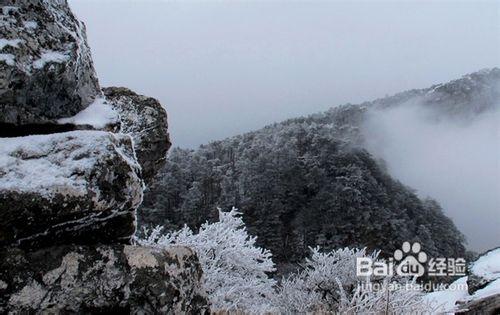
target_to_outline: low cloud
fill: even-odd
[[[452,218],[460,230],[466,235],[470,249],[480,251],[500,245],[500,110],[492,110],[470,119],[435,119],[436,115],[433,111],[418,104],[406,104],[395,108],[371,111],[363,127],[368,149],[377,157],[386,161],[389,172],[403,183],[417,190],[418,194],[423,197],[430,197],[439,201],[447,215]]]

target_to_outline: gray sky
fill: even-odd
[[[129,87],[137,92],[158,98],[167,109],[174,146],[190,147],[261,127],[272,122],[324,110],[332,106],[348,102],[356,103],[413,88],[419,88],[456,78],[466,73],[500,64],[499,2],[418,1],[324,2],[305,1],[301,2],[198,2],[70,0],[70,4],[79,18],[85,21],[96,67],[102,86],[116,85]]]

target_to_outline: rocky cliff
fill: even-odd
[[[29,1],[5,0],[2,3],[0,38],[0,122],[18,124],[49,122],[61,117],[74,115],[87,107],[101,93],[93,65],[89,48],[87,44],[84,25],[74,17],[65,1],[57,1],[35,0]]]
[[[140,167],[135,158],[130,136],[100,131],[76,131],[49,135],[36,135],[19,138],[0,138],[1,148],[0,169],[3,175],[0,179],[0,222],[0,244],[4,245],[8,244],[35,247],[67,241],[72,238],[75,242],[101,242],[120,239],[128,240],[135,229],[135,210],[142,201],[143,184],[140,175]]]
[[[136,228],[136,210],[142,201],[145,183],[150,183],[157,170],[163,165],[166,153],[170,145],[166,111],[155,99],[139,95],[125,88],[107,88],[102,92],[95,74],[83,24],[74,17],[65,0],[7,0],[1,2],[0,31],[0,313],[102,313],[117,312],[142,313],[199,313],[207,310],[207,301],[201,283],[202,271],[196,255],[189,248],[177,247],[161,250],[132,245],[131,240]]]
[[[132,91],[126,88],[109,87],[103,89],[104,94],[111,103],[114,109],[119,113],[121,122],[121,132],[132,135],[136,149],[137,158],[142,167],[142,174],[144,179],[148,184],[152,182],[154,176],[165,163],[166,154],[171,145],[167,128],[167,114],[160,104],[156,99],[136,94]]]

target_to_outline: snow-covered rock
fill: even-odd
[[[202,314],[208,311],[206,295],[201,286],[202,271],[196,255],[188,248],[179,246],[162,249],[157,249],[119,244],[117,245],[84,246],[65,245],[29,252],[17,249],[7,249],[0,251],[0,313],[53,314],[94,314]]]
[[[117,87],[103,88],[106,98],[120,115],[121,127],[121,132],[131,135],[134,140],[134,145],[139,163],[142,167],[142,172],[144,180],[149,184],[154,176],[165,163],[166,154],[171,145],[168,132],[167,114],[165,110],[162,106],[156,99],[137,94],[127,88]]]
[[[2,0],[1,4],[0,17],[0,123],[19,124],[54,122],[58,119],[75,115],[93,102],[96,97],[101,94],[86,38],[84,24],[76,19],[65,0]]]
[[[156,100],[136,94],[124,88],[105,89],[108,99],[100,89],[87,44],[84,25],[72,15],[66,0],[2,0],[0,7],[0,313],[56,314],[67,313],[199,314],[208,312],[207,299],[201,283],[202,272],[196,254],[186,247],[174,246],[164,249],[128,245],[136,227],[136,210],[143,198],[144,178],[149,181],[163,164],[166,152],[170,146],[166,112]]]
[[[436,311],[444,313],[448,313],[452,312],[457,309],[456,305],[458,301],[465,299],[469,296],[467,289],[467,277],[461,277],[455,281],[450,284],[448,288],[430,293],[425,296],[425,301],[436,307]]]
[[[476,291],[471,295],[468,296],[457,302],[458,305],[456,309],[456,313],[479,314],[500,314],[500,278],[487,284],[482,288]]]
[[[468,275],[457,280],[451,284],[446,290],[438,291],[427,294],[426,301],[438,306],[438,312],[444,313],[497,314],[500,312],[500,248],[496,248],[485,253],[469,266]]]
[[[495,248],[481,255],[475,262],[470,265],[467,280],[468,288],[468,292],[470,295],[458,302],[460,305],[458,313],[491,314],[496,314],[500,313],[500,248]]]
[[[121,123],[120,122],[120,116],[118,113],[108,101],[103,97],[99,97],[94,100],[95,101],[82,111],[71,117],[62,118],[57,121],[57,124],[62,125],[69,124],[75,126],[75,129],[89,129],[113,131],[119,131]]]
[[[142,201],[143,183],[140,177],[140,167],[136,160],[130,136],[100,131],[73,131],[73,132],[13,138],[0,138],[0,245],[11,244],[18,244],[26,246],[61,243],[76,242],[85,244],[113,240],[128,240],[135,230],[135,210]]]
[[[469,267],[468,284],[470,294],[474,294],[478,291],[496,280],[500,279],[500,248],[496,248],[487,252],[483,254]],[[500,292],[500,286],[499,288],[499,294]]]
[[[464,313],[471,314],[497,314],[500,310],[500,279],[495,280],[473,294],[469,294],[467,288],[467,276],[465,276],[452,283],[447,289],[430,293],[426,295],[425,302],[436,307],[435,312],[442,314],[460,314]]]

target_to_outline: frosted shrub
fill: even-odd
[[[266,274],[275,270],[270,251],[260,248],[255,245],[256,238],[249,236],[242,220],[237,210],[233,208],[230,212],[223,212],[219,210],[219,221],[212,224],[204,223],[196,234],[189,228],[185,227],[177,232],[162,234],[162,228],[158,227],[146,234],[147,238],[136,240],[141,245],[160,247],[167,247],[173,245],[185,245],[196,251],[203,269],[205,286],[212,306],[212,311],[222,310],[227,311],[239,310],[247,312],[260,313],[272,310],[271,301],[273,300],[275,281]]]
[[[233,208],[230,212],[219,211],[219,221],[211,224],[206,223],[201,226],[197,234],[187,227],[175,232],[164,234],[160,226],[146,233],[146,238],[136,240],[141,246],[166,247],[173,245],[183,245],[194,249],[198,256],[203,270],[204,282],[213,312],[271,313],[306,313],[310,312],[351,314],[364,313],[382,313],[387,314],[432,312],[429,303],[424,303],[424,293],[414,286],[414,281],[403,278],[380,277],[376,278],[356,276],[356,257],[369,257],[375,260],[378,256],[378,252],[367,254],[366,250],[345,248],[323,253],[317,248],[312,249],[311,257],[307,259],[301,270],[282,280],[279,285],[267,274],[275,270],[270,251],[257,247],[255,243],[256,238],[248,235],[243,222],[237,210]]]
[[[405,313],[429,311],[430,305],[423,303],[424,293],[418,289],[413,280],[405,279],[394,279],[390,277],[378,278],[356,277],[356,257],[367,257],[366,249],[351,249],[347,248],[335,250],[327,253],[321,253],[318,248],[314,248],[310,259],[307,259],[303,270],[283,280],[275,297],[275,304],[283,313],[326,312],[338,312],[344,314],[371,313]],[[367,256],[373,259],[377,259],[378,251]]]

